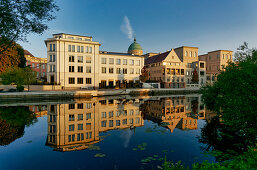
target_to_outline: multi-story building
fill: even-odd
[[[61,33],[59,34],[53,34],[53,38],[48,38],[45,42],[47,47],[48,65],[48,73],[47,78],[48,82],[58,84],[66,88],[72,88],[89,87],[94,88],[110,86],[111,87],[119,87],[123,84],[139,82],[139,77],[141,70],[144,65],[144,58],[142,55],[142,48],[136,41],[130,45],[128,53],[119,53],[99,51],[100,43],[92,40],[92,37],[68,34]]]
[[[46,81],[47,71],[47,58],[41,58],[33,56],[29,51],[25,50],[24,51],[24,55],[26,59],[26,65],[31,67],[33,70],[37,72],[37,78],[40,79],[45,79]]]
[[[139,101],[130,101],[122,102],[119,100],[109,99],[92,99],[85,101],[77,101],[77,103],[64,104],[50,105],[48,107],[48,130],[47,145],[48,145],[59,151],[67,151],[80,150],[87,149],[92,144],[97,143],[101,140],[100,133],[115,129],[133,129],[144,125],[144,121],[142,117],[141,112],[139,109]]]
[[[205,69],[205,61],[198,61],[198,48],[194,47],[187,47],[183,46],[157,55],[149,56],[145,61],[146,70],[148,71],[149,75],[149,80],[161,82],[163,87],[168,88],[182,88],[189,87],[197,85],[198,86],[204,85],[206,81],[205,74],[206,76]],[[197,77],[197,80],[192,79],[195,73]]]
[[[199,60],[201,61],[205,61],[206,63],[206,72],[207,82],[210,83],[214,82],[215,81],[217,76],[223,68],[223,67],[227,66],[228,62],[232,62],[233,61],[232,59],[233,55],[233,51],[223,50],[215,50],[217,51],[213,51],[206,53],[208,54],[201,55],[199,56]]]

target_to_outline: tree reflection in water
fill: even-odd
[[[234,131],[231,127],[227,126],[221,122],[218,116],[215,116],[208,122],[205,125],[201,130],[201,135],[199,138],[199,142],[204,143],[202,144],[207,144],[206,147],[202,147],[202,150],[213,153],[213,154],[216,158],[217,161],[222,161],[227,160],[231,158],[231,156],[235,156],[240,154],[247,150],[248,145],[243,137],[238,135],[237,131]]]
[[[14,107],[0,107],[0,146],[4,146],[9,144],[16,140],[17,139],[23,136],[25,126],[27,126],[31,125],[37,121],[36,116],[34,113],[29,110],[29,107],[23,106],[16,107],[18,106]]]

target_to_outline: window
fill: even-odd
[[[200,63],[200,68],[204,68],[204,63]]]
[[[121,69],[120,68],[116,68],[116,74],[121,74]]]
[[[86,63],[91,63],[91,56],[86,56]]]
[[[55,44],[53,44],[53,51],[55,51]]]
[[[116,120],[116,126],[120,126],[120,120]]]
[[[79,109],[83,109],[83,103],[79,103],[78,105],[77,103],[77,108]]]
[[[91,78],[86,78],[86,84],[91,84]]]
[[[127,65],[127,59],[123,59],[123,65]]]
[[[86,130],[91,130],[91,123],[86,123]]]
[[[130,110],[129,113],[130,116],[132,116],[134,112],[134,110]]]
[[[200,75],[203,76],[205,75],[204,71],[200,71]]]
[[[123,74],[127,74],[127,68],[123,68]]]
[[[52,56],[51,54],[50,56],[50,62],[52,62],[53,61]]]
[[[130,68],[130,74],[134,74],[134,69],[132,68]]]
[[[140,66],[140,60],[136,60],[136,66]]]
[[[107,60],[106,58],[101,58],[101,64],[106,64]]]
[[[132,60],[129,60],[129,64],[132,65],[134,65],[134,60],[130,59]]]
[[[84,46],[81,46],[81,51],[83,54],[84,50]]]
[[[75,109],[75,104],[69,104],[69,111],[71,109]]]
[[[140,118],[136,118],[135,121],[136,124],[139,124],[140,122]]]
[[[33,68],[35,68],[35,64],[33,62],[32,67]]]
[[[55,72],[55,65],[52,65],[53,68],[53,72]]]
[[[116,59],[116,64],[119,65],[121,64],[121,60],[120,59]]]
[[[102,112],[101,114],[101,118],[106,118],[106,112]]]
[[[114,73],[114,69],[113,68],[109,68],[109,73]]]
[[[45,69],[45,64],[43,64],[42,67],[42,69]]]
[[[105,121],[101,121],[101,127],[106,127],[106,119]]]
[[[190,72],[188,71],[187,70],[186,75],[190,75]]]
[[[87,50],[84,52],[88,53],[89,49],[87,45],[85,50]]]
[[[109,113],[109,118],[112,118],[113,117],[113,113],[115,112],[111,111]]]
[[[75,45],[72,45],[72,52],[75,52]]]
[[[122,122],[123,125],[126,125],[127,123],[127,119],[123,119]]]
[[[83,78],[77,78],[77,84],[83,84]]]
[[[77,46],[77,52],[80,52],[80,46]]]
[[[91,119],[91,113],[87,113],[86,116],[86,120]]]
[[[188,52],[186,50],[185,52],[185,56],[188,56]]]
[[[109,58],[109,64],[114,64],[114,58]]]
[[[92,108],[92,103],[86,103],[86,108],[88,109]]]
[[[197,57],[197,52],[195,52],[195,57]]]
[[[209,56],[209,60],[211,60],[211,56]]]
[[[71,45],[68,45],[68,51],[71,52]]]
[[[78,66],[78,72],[83,73],[83,66]]]
[[[74,72],[74,66],[69,66],[69,72]]]
[[[113,127],[113,120],[109,120],[109,127]]]
[[[78,62],[77,60],[78,63],[83,63],[83,56],[78,56],[77,58]]]
[[[92,47],[89,47],[89,53],[92,53]]]
[[[69,135],[68,137],[68,141],[71,142],[75,141],[75,135],[73,134],[74,135]]]
[[[192,57],[192,51],[190,51],[190,57]]]
[[[83,124],[78,124],[78,130],[83,130]]]
[[[74,125],[69,125],[69,131],[74,131]]]
[[[102,67],[102,73],[106,73],[106,67]]]
[[[86,66],[86,73],[91,73],[91,66]]]
[[[136,74],[140,74],[140,69],[136,69]]]
[[[78,114],[78,121],[84,120],[83,119],[83,114]]]
[[[69,84],[75,84],[75,78],[69,78]]]
[[[69,56],[69,62],[74,62],[74,56]]]
[[[50,44],[49,51],[52,51],[52,44]]]

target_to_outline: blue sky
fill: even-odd
[[[28,50],[34,55],[38,57],[46,57],[46,48],[43,40],[51,37],[53,33],[58,33],[62,32],[66,33],[93,36],[93,40],[101,43],[101,50],[120,52],[126,52],[128,47],[132,42],[128,37],[120,28],[124,21],[124,17],[127,16],[130,22],[134,34],[136,34],[137,42],[141,44],[144,53],[151,52],[163,52],[181,46],[192,46],[199,47],[199,54],[219,49],[223,49],[234,50],[245,41],[248,42],[250,47],[257,47],[257,0],[131,0],[127,1],[123,0],[56,0],[61,10],[56,14],[57,18],[48,24],[50,28],[42,35],[38,35],[32,34],[28,36],[28,42],[19,42],[24,48]]]

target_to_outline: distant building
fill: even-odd
[[[166,88],[184,88],[193,86],[197,85],[198,87],[205,84],[206,80],[206,76],[205,63],[204,61],[198,61],[198,48],[194,47],[189,47],[183,46],[178,48],[162,53],[155,55],[148,55],[145,61],[145,65],[147,70],[149,74],[149,81],[153,81],[162,83],[162,86]],[[197,82],[193,82],[193,76],[194,72],[197,74],[198,80]]]
[[[139,77],[144,64],[144,57],[141,55],[143,51],[140,45],[136,41],[129,46],[128,53],[107,52],[105,51],[99,51],[100,43],[92,40],[92,37],[60,33],[61,34],[53,34],[53,38],[48,38],[45,42],[47,47],[48,65],[48,69],[47,82],[54,84],[59,84],[65,88],[78,88],[82,87],[89,88],[104,88],[108,86],[109,88],[118,87],[122,87],[132,85],[135,83],[139,83]]]
[[[26,59],[26,65],[31,67],[33,70],[37,72],[37,78],[40,79],[45,79],[46,81],[47,71],[47,58],[41,58],[33,56],[29,51],[25,50],[24,51],[24,55]]]
[[[206,63],[206,72],[207,82],[211,83],[215,81],[217,76],[223,68],[223,67],[227,66],[228,62],[232,62],[233,55],[233,51],[225,50],[218,50],[214,51],[208,52],[208,54],[200,55],[199,58],[200,61],[205,61]]]

